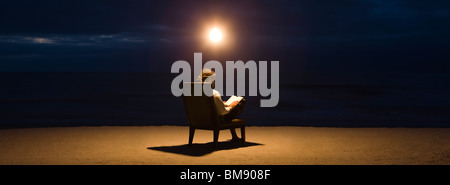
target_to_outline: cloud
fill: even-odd
[[[52,34],[44,36],[22,35],[0,35],[0,43],[32,44],[56,45],[73,46],[105,46],[113,43],[117,44],[136,43],[144,43],[149,41],[149,38],[124,34],[112,34],[106,35],[102,34],[98,35],[78,35],[80,34],[72,35],[65,35],[61,34],[57,35]]]
[[[55,43],[55,41],[51,39],[47,38],[37,37],[26,37],[22,39],[24,40],[28,40],[33,43],[40,44],[51,44]]]

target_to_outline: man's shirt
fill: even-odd
[[[225,105],[221,97],[221,94],[217,91],[213,89],[213,91],[214,103],[218,114],[222,116],[230,112],[231,108],[226,106]]]

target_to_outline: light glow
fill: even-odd
[[[211,41],[216,43],[221,41],[223,37],[223,34],[222,33],[218,28],[214,27],[209,33],[209,37]]]

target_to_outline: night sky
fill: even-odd
[[[206,61],[212,59],[221,61],[230,60],[279,60],[281,71],[364,73],[446,73],[450,71],[449,53],[450,13],[450,2],[446,0],[364,0],[280,1],[250,0],[234,1],[216,0],[216,21],[226,27],[225,38],[227,46],[213,47],[205,43],[204,29],[210,25],[213,19],[213,1],[201,0],[177,1],[163,0],[159,1],[139,0],[128,1],[100,0],[91,1],[53,0],[0,0],[0,72],[25,72],[29,71],[46,72],[101,72],[105,71],[134,72],[169,72],[171,64],[177,60],[193,61],[193,52],[202,52]]]

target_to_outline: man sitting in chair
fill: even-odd
[[[240,101],[235,101],[233,102],[228,106],[224,103],[227,102],[222,100],[221,95],[218,91],[214,89],[215,87],[215,82],[214,78],[210,78],[212,82],[211,83],[211,84],[213,91],[214,102],[217,112],[221,119],[227,120],[231,120],[233,119],[240,114],[241,114],[244,108],[245,104],[245,98]],[[213,71],[209,69],[203,69],[202,72],[201,76],[199,76],[199,78],[201,77],[202,82],[209,82],[211,81],[206,81],[209,76],[213,77],[215,76],[214,71]],[[238,137],[234,128],[233,127],[230,131],[232,135],[232,141],[235,142],[240,141],[240,138]]]

